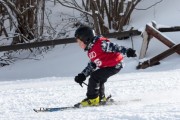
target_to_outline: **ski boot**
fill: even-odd
[[[83,107],[94,106],[98,106],[99,104],[99,96],[93,99],[89,99],[87,98],[83,100],[79,103],[75,104],[74,107]]]

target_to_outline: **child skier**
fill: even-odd
[[[111,76],[119,72],[123,66],[122,65],[123,55],[121,54],[127,55],[127,57],[136,57],[135,50],[134,50],[130,48],[126,48],[117,44],[110,42],[110,40],[102,36],[96,36],[94,30],[91,28],[87,26],[80,26],[75,32],[75,37],[80,47],[89,53],[87,54],[90,59],[90,61],[85,69],[74,78],[75,82],[79,83],[82,86],[83,83],[90,74],[87,91],[87,98],[82,101],[78,104],[84,107],[87,106],[94,106],[98,105],[102,101],[106,101],[104,84],[110,76]]]

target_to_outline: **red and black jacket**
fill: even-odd
[[[88,57],[90,58],[90,62],[89,62],[87,67],[81,72],[86,76],[90,75],[90,73],[96,69],[96,67],[102,68],[109,67],[114,67],[121,62],[122,62],[123,58],[123,55],[121,53],[125,54],[126,52],[126,48],[117,44],[110,42],[107,38],[101,37],[96,36],[96,37],[89,46],[88,44],[88,49],[86,48],[88,52],[87,53]]]

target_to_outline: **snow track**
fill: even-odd
[[[110,92],[115,100],[126,101],[136,99],[141,99],[141,101],[137,102],[122,103],[121,105],[116,105],[100,107],[93,107],[74,110],[61,111],[57,112],[49,113],[35,113],[32,108],[46,107],[70,106],[78,102],[84,98],[86,91],[86,87],[81,88],[78,84],[74,83],[73,78],[47,78],[31,80],[2,82],[0,84],[0,107],[1,105],[0,118],[2,120],[32,120],[36,119],[41,120],[51,120],[49,119],[58,120],[80,120],[78,119],[87,120],[107,120],[111,119],[113,120],[126,119],[137,120],[151,119],[176,120],[180,119],[180,78],[180,70],[172,70],[174,71],[160,72],[132,73],[126,74],[119,74],[113,77],[107,82],[106,87],[106,93],[110,95]]]

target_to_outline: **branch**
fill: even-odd
[[[20,15],[21,13],[21,11],[20,10],[16,8],[15,4],[9,0],[4,0],[5,4],[6,4],[11,7],[16,14],[16,15]],[[0,0],[0,2],[1,2],[1,1]]]
[[[154,6],[164,1],[162,0],[159,1],[150,6],[146,8],[134,8],[137,10],[145,10],[149,9]]]
[[[61,5],[69,8],[75,9],[79,11],[89,15],[92,16],[92,14],[91,13],[78,8],[71,6],[63,4],[60,0],[57,0]]]

